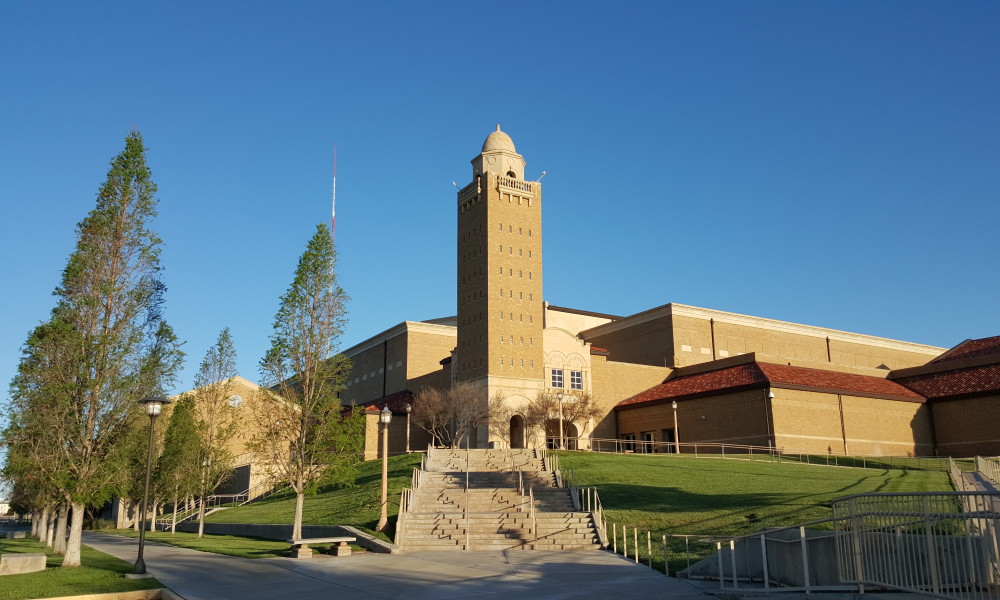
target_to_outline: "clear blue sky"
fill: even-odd
[[[512,136],[533,180],[544,170],[544,297],[553,304],[624,315],[675,302],[943,346],[1000,333],[1000,208],[1000,3],[996,2],[585,2],[43,2],[8,0],[0,5],[0,177],[3,313],[0,329],[0,381],[10,382],[26,332],[49,315],[53,289],[75,241],[74,226],[91,208],[108,165],[133,125],[144,135],[161,205],[155,228],[165,242],[166,317],[186,344],[188,359],[176,391],[190,386],[195,368],[222,326],[232,327],[242,375],[254,381],[278,300],[316,223],[328,220],[334,141],[339,152],[337,241],[341,284],[352,297],[344,348],[401,321],[455,314],[455,188],[470,181],[470,161],[497,122]]]

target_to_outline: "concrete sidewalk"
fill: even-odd
[[[309,559],[274,558],[252,560],[190,550],[147,541],[144,556],[148,569],[160,582],[187,600],[258,600],[331,597],[340,600],[380,599],[437,600],[465,599],[500,600],[614,598],[618,600],[657,598],[708,600],[713,597],[686,581],[667,577],[605,551],[530,551],[414,552],[395,555],[368,553],[339,558],[320,556]],[[135,539],[85,531],[84,544],[133,563],[139,543]]]

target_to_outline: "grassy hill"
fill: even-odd
[[[655,538],[664,533],[712,535],[740,535],[764,528],[789,525],[830,517],[829,500],[854,493],[951,490],[946,473],[938,471],[833,467],[813,465],[681,457],[670,455],[622,455],[566,451],[561,457],[563,469],[572,468],[580,485],[597,486],[609,522],[652,531]],[[350,525],[372,532],[379,514],[381,461],[363,462],[355,487],[322,490],[304,502],[304,523]],[[279,494],[256,503],[210,515],[207,521],[243,523],[291,523],[295,503],[292,496]],[[391,537],[401,489],[409,486],[413,467],[419,466],[420,454],[392,457],[389,462],[389,508]]]
[[[830,517],[829,501],[837,497],[859,493],[952,490],[946,473],[938,471],[832,467],[816,465],[677,457],[672,455],[620,455],[576,452],[562,454],[563,470],[574,469],[579,485],[597,487],[609,521],[663,533],[715,535],[742,535],[766,527],[780,527]]]

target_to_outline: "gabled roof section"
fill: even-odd
[[[616,410],[647,404],[652,404],[765,387],[813,391],[914,402],[923,402],[924,398],[919,394],[895,382],[878,377],[793,366],[759,362],[754,360],[734,365],[732,360],[723,359],[719,368],[685,375],[682,369],[675,371],[677,375],[654,387],[621,402],[616,406]]]
[[[983,356],[996,355],[1000,363],[1000,336],[995,336],[986,338],[966,340],[932,360],[927,364],[936,364],[952,362],[959,360]]]

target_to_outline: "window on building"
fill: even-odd
[[[576,390],[583,390],[583,376],[582,371],[570,371],[570,388]]]
[[[551,369],[551,388],[564,388],[564,374],[562,369]]]
[[[642,443],[640,447],[640,453],[652,453],[654,450],[654,432],[641,432],[641,439]]]

